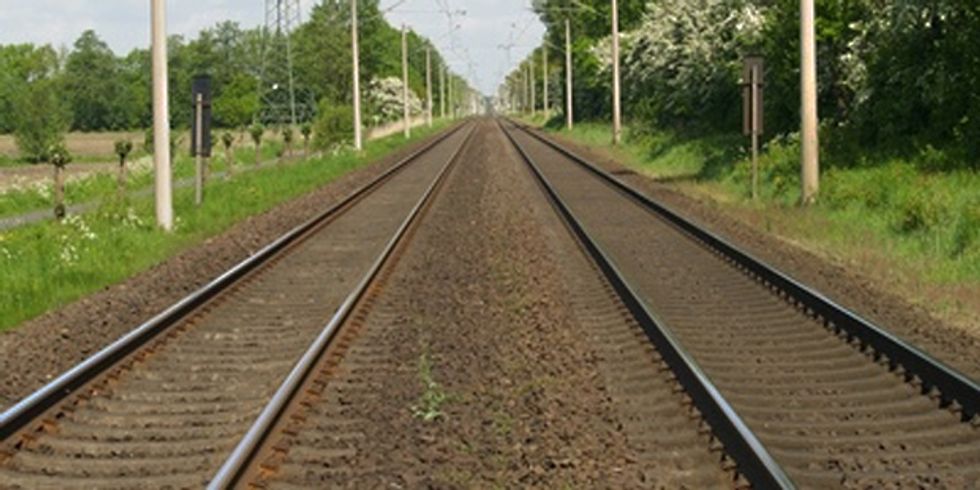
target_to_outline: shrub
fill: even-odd
[[[313,130],[315,147],[319,149],[329,149],[348,142],[353,138],[353,111],[350,106],[333,104],[326,100],[320,103],[319,112]]]

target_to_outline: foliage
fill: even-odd
[[[149,49],[136,49],[118,57],[93,30],[83,32],[69,51],[60,54],[50,46],[0,45],[0,133],[14,132],[17,123],[13,106],[31,84],[40,79],[52,79],[58,84],[69,110],[67,119],[72,129],[87,131],[146,128],[152,123],[151,84],[151,62]],[[259,80],[266,37],[260,27],[244,29],[237,23],[225,21],[203,30],[193,40],[176,34],[168,39],[170,107],[172,125],[178,128],[188,127],[193,119],[188,93],[191,81],[197,75],[211,75],[215,124],[220,128],[244,128],[258,117],[261,107]],[[315,5],[311,17],[292,34],[297,97],[317,101],[327,97],[334,104],[351,105],[350,0],[329,0]],[[360,0],[361,77],[366,86],[375,81],[401,74],[400,32],[388,24],[377,0]],[[414,33],[409,33],[410,86],[415,94],[424,93],[425,49],[431,49],[434,71],[446,67],[446,62],[432,43]],[[450,79],[463,84],[463,79],[450,73]]]
[[[62,141],[51,146],[48,151],[48,161],[56,167],[62,168],[72,161],[72,156]]]
[[[121,161],[124,161],[133,150],[133,145],[131,141],[127,140],[119,140],[114,143],[114,151]]]
[[[388,77],[383,79],[374,81],[368,85],[368,89],[364,98],[366,113],[371,114],[370,123],[375,126],[396,121],[401,121],[404,117],[403,83],[401,79],[396,77]],[[422,102],[413,92],[409,90],[409,108],[410,114],[419,114],[422,110]]]
[[[234,145],[235,136],[230,132],[224,132],[221,137],[221,140],[226,150],[230,149]]]
[[[826,152],[832,155],[829,165],[856,165],[864,151],[891,153],[891,157],[911,160],[933,171],[980,167],[980,58],[980,3],[957,0],[816,0],[818,65],[818,103]],[[652,0],[620,3],[625,118],[650,129],[687,132],[728,131],[734,134],[740,129],[740,66],[744,54],[763,54],[766,64],[766,127],[769,138],[779,139],[798,131],[800,114],[800,32],[798,0]],[[587,120],[608,118],[611,93],[608,2],[596,0],[539,0],[533,5],[548,28],[546,41],[556,47],[564,47],[564,18],[572,18],[576,117]],[[917,155],[925,149],[934,148],[929,161],[918,160]],[[561,60],[553,61],[555,78],[562,77]]]
[[[755,43],[764,18],[755,6],[743,0],[662,0],[650,5],[640,24],[624,44],[625,57],[623,71],[625,101],[634,116],[663,127],[683,128],[694,125],[723,128],[737,120],[741,107],[739,83],[741,65],[740,58]]]
[[[350,106],[333,104],[325,98],[319,105],[319,114],[313,129],[314,137],[314,146],[319,149],[330,149],[348,142],[351,138],[353,133],[353,110]]]
[[[249,133],[252,140],[256,147],[261,146],[262,139],[265,132],[265,127],[260,123],[257,122],[252,124],[249,128]]]
[[[57,83],[51,79],[41,79],[33,82],[25,88],[14,102],[14,112],[16,124],[16,138],[17,144],[24,158],[34,163],[50,161],[54,150],[64,147],[64,136],[68,126],[68,113],[58,93]]]

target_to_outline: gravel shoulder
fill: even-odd
[[[980,379],[980,325],[961,325],[943,321],[924,308],[888,289],[888,285],[851,267],[826,257],[819,256],[788,240],[764,231],[728,212],[717,202],[698,198],[684,193],[671,185],[659,182],[635,172],[618,162],[601,149],[588,147],[560,135],[548,134],[549,138],[566,146],[588,160],[611,172],[630,185],[795,278],[917,346],[975,379]]]
[[[437,136],[433,136],[404,148],[344,176],[316,191],[241,222],[225,232],[183,252],[134,277],[0,334],[0,409],[5,408],[91,355],[164,309],[208,282],[289,230],[318,214],[393,166],[402,158]]]

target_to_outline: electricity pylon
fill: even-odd
[[[291,35],[301,22],[300,0],[265,0],[265,28],[263,34],[262,65],[259,86],[261,105],[258,120],[265,124],[289,124],[296,125],[298,121],[306,121],[312,118],[315,110],[309,92],[298,90],[295,85],[293,56]]]

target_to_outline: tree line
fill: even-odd
[[[0,45],[0,133],[11,133],[26,125],[41,98],[45,109],[67,129],[82,131],[127,130],[149,128],[152,118],[150,53],[148,48],[135,49],[124,55],[116,55],[94,30],[83,32],[70,48],[28,44]],[[176,127],[188,127],[193,111],[190,96],[191,80],[198,75],[211,75],[213,85],[215,125],[224,128],[245,128],[253,122],[260,110],[260,84],[265,36],[262,28],[244,28],[235,22],[221,22],[190,39],[175,34],[168,39],[170,107],[172,124]],[[347,110],[351,104],[350,0],[326,0],[315,7],[310,18],[291,34],[297,91],[309,95],[322,110]],[[400,31],[388,24],[379,8],[379,0],[360,0],[361,75],[365,83],[365,114],[369,115],[383,102],[371,91],[384,80],[401,76]],[[409,33],[410,87],[415,94],[425,94],[425,48],[432,49],[433,70],[444,68],[445,62],[438,50],[425,38]],[[449,73],[452,82],[462,85],[463,79]],[[437,88],[433,94],[438,108],[440,94]]]
[[[935,165],[944,168],[978,168],[980,146],[980,3],[970,0],[816,0],[817,20],[819,107],[822,138],[841,155],[882,148],[899,152],[934,146],[949,156]],[[800,51],[799,0],[620,0],[624,115],[636,127],[659,128],[689,134],[740,130],[742,57],[751,54],[762,55],[766,60],[765,85],[766,132],[772,137],[791,137],[798,131],[800,106]],[[571,19],[575,79],[574,98],[577,119],[608,119],[611,112],[610,2],[604,0],[540,0],[534,7],[547,28],[546,42],[555,47],[564,47],[564,19]],[[552,56],[552,86],[557,101],[563,92],[561,56]]]

